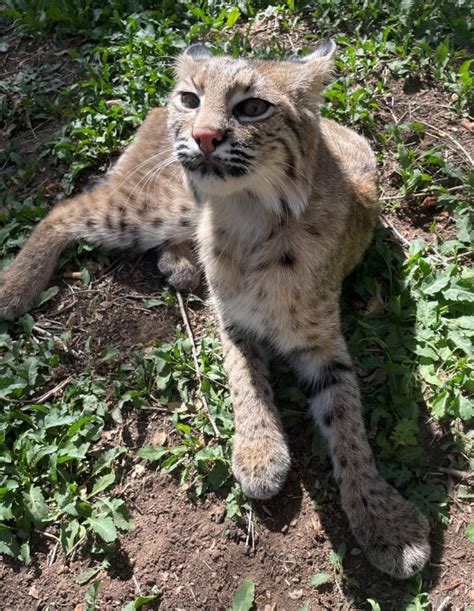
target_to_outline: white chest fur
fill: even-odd
[[[206,211],[203,215],[198,230],[198,239],[200,255],[206,274],[211,296],[223,325],[236,327],[259,339],[268,339],[286,349],[300,345],[306,334],[301,307],[304,300],[303,287],[306,268],[298,254],[296,245],[291,243],[277,220],[262,227],[237,227],[227,224],[216,224],[212,214]]]

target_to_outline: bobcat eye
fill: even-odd
[[[199,97],[195,94],[190,92],[184,92],[182,93],[181,94],[181,102],[184,107],[190,109],[194,109],[198,107],[200,103]]]
[[[237,104],[234,108],[233,112],[237,117],[248,118],[254,118],[258,117],[262,115],[270,108],[271,104],[264,100],[257,98],[250,98]]]

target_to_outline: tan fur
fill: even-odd
[[[264,499],[277,493],[284,483],[290,463],[289,452],[268,379],[265,354],[279,354],[291,363],[308,389],[312,413],[327,440],[344,508],[355,535],[376,567],[397,577],[408,577],[420,569],[429,557],[428,521],[378,475],[364,430],[357,380],[341,330],[338,302],[343,278],[356,266],[369,243],[378,211],[375,158],[366,140],[350,130],[320,117],[316,109],[324,83],[332,71],[332,49],[310,55],[306,62],[270,62],[212,57],[202,48],[193,48],[177,60],[177,84],[170,98],[166,122],[164,109],[153,110],[107,180],[94,190],[59,204],[36,229],[10,268],[0,277],[0,316],[11,319],[26,311],[47,283],[62,249],[80,237],[108,247],[161,248],[160,268],[176,288],[195,287],[198,277],[191,243],[195,243],[219,319],[236,425],[232,470],[248,496]],[[206,165],[191,132],[198,128],[219,130],[223,136]],[[265,118],[249,121],[236,115],[239,101],[256,97],[271,103]],[[181,92],[193,92],[201,101],[196,109],[182,107]]]

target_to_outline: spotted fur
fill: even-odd
[[[334,46],[331,42],[303,60],[278,62],[214,57],[201,45],[191,47],[176,63],[176,83],[167,108],[153,110],[104,183],[89,192],[59,203],[35,230],[9,269],[0,278],[0,318],[12,319],[26,311],[49,280],[61,251],[80,237],[109,248],[161,249],[160,269],[177,289],[194,288],[200,276],[194,259],[197,252],[219,320],[236,425],[232,466],[247,496],[264,500],[280,491],[291,463],[288,447],[268,378],[267,355],[278,354],[293,364],[309,394],[311,411],[327,441],[342,502],[355,536],[376,568],[400,578],[409,577],[423,567],[429,556],[428,521],[379,476],[365,433],[357,379],[341,330],[339,300],[342,279],[357,265],[371,238],[378,210],[375,159],[366,140],[352,131],[318,115],[317,107],[323,87],[331,75]],[[237,114],[247,99],[257,99],[264,112],[259,119]],[[217,134],[207,145],[214,150],[204,154],[197,134]],[[196,108],[185,107],[183,100],[190,100]]]

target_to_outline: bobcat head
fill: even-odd
[[[272,212],[300,215],[305,208],[312,182],[312,163],[317,142],[318,120],[318,104],[322,90],[332,71],[335,43],[329,41],[302,59],[282,61],[236,59],[225,56],[215,56],[202,44],[192,45],[176,61],[176,83],[168,105],[169,126],[174,143],[175,153],[183,168],[188,185],[198,203],[206,200],[239,195],[259,202]]]

